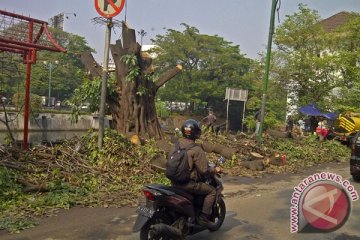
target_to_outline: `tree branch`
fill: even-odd
[[[87,51],[81,54],[81,61],[84,65],[90,77],[90,78],[101,77],[102,75],[102,68],[95,60],[91,52],[89,51]]]
[[[183,69],[181,65],[177,65],[177,66],[171,69],[166,72],[157,80],[155,84],[156,86],[156,90],[162,86],[168,81],[178,74],[178,73],[182,71],[182,69]]]
[[[123,48],[129,53],[134,53],[134,54],[139,52],[141,47],[136,41],[136,35],[135,30],[130,28],[126,22],[123,22],[122,26],[122,30]]]
[[[5,120],[0,119],[0,122],[4,123],[6,126],[8,132],[11,139],[12,143],[16,143],[14,142],[16,141],[13,135],[9,125],[9,121],[7,115],[6,106],[5,108],[5,103],[2,101],[1,101],[3,109],[4,114],[5,116]]]

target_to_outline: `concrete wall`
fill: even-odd
[[[79,119],[77,123],[71,123],[71,114],[59,114],[45,113],[41,113],[35,118],[30,116],[29,121],[29,131],[78,131],[92,129],[98,129],[99,125],[98,116],[84,115],[79,116]],[[9,125],[12,130],[19,131],[23,131],[24,124],[24,120],[23,115],[17,115],[17,113],[8,113],[8,120],[14,120],[10,122]],[[6,127],[4,123],[0,123],[0,131],[6,131]],[[105,119],[105,126],[108,127],[109,125],[109,119]],[[0,117],[3,121],[5,118],[4,113],[0,113]]]

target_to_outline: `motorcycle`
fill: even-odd
[[[203,196],[194,196],[181,189],[172,186],[168,186],[157,184],[144,185],[143,192],[146,199],[146,204],[138,207],[136,211],[138,216],[132,230],[136,232],[140,231],[140,240],[147,240],[159,239],[168,240],[174,240],[183,239],[187,236],[200,232],[208,228],[202,226],[197,223],[198,216],[200,215],[204,198]],[[208,231],[217,231],[222,225],[224,221],[226,212],[226,208],[222,193],[223,188],[221,176],[218,172],[211,177],[205,182],[216,188],[216,198],[214,202],[212,214],[210,219],[215,225]],[[210,167],[214,167],[218,164],[224,163],[225,159],[220,157],[217,164],[210,163]]]

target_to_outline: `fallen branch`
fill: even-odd
[[[23,192],[24,191],[25,193],[32,192],[48,192],[49,190],[50,189],[46,186],[41,184],[39,185],[35,185],[25,180],[21,179],[17,179],[17,183],[19,183],[24,186]]]
[[[216,153],[228,159],[230,159],[235,155],[237,151],[235,149],[231,148],[228,147],[221,144],[214,144],[207,142],[203,142],[202,146],[203,146],[205,152],[211,153],[212,152]]]
[[[25,168],[14,163],[5,161],[1,161],[0,164],[0,165],[4,167],[13,169],[24,172],[32,173],[36,172],[30,169]]]

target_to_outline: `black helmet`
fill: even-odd
[[[181,128],[181,131],[184,138],[186,138],[194,140],[199,138],[201,134],[201,129],[197,121],[192,119],[189,119],[185,121]]]

